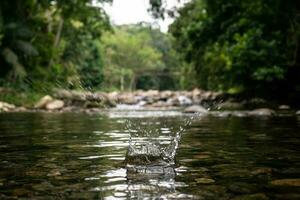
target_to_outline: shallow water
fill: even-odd
[[[129,111],[121,114],[113,113],[102,115],[93,115],[69,113],[12,113],[0,114],[0,199],[111,199],[236,199],[300,199],[300,118],[287,116],[270,118],[204,117],[197,117],[184,132],[175,159],[175,165],[163,169],[151,168],[141,169],[137,172],[126,168],[124,162],[130,134],[125,128],[126,119],[135,120],[139,123],[151,121],[159,127],[161,132],[155,137],[163,144],[167,144],[172,137],[173,131],[188,117],[166,112],[166,118],[161,111],[158,115],[148,112],[145,118],[134,119],[143,116],[139,112],[136,116]]]

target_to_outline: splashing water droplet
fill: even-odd
[[[127,165],[158,165],[169,166],[175,164],[175,158],[176,152],[179,146],[180,139],[182,134],[191,123],[193,117],[185,119],[182,126],[176,127],[167,127],[161,128],[161,123],[157,123],[149,120],[147,122],[141,121],[126,120],[125,125],[126,130],[130,133],[129,146],[127,152],[125,161]],[[169,137],[168,137],[164,137],[166,133],[169,133]],[[166,138],[169,140],[166,143]]]

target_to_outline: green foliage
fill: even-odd
[[[116,87],[122,90],[127,89],[127,90],[136,88],[136,86],[141,89],[160,88],[164,85],[169,85],[169,89],[176,86],[173,83],[173,76],[171,72],[178,68],[180,64],[172,47],[170,38],[156,29],[152,29],[150,26],[140,25],[132,25],[126,26],[116,27],[113,34],[109,32],[105,34],[102,40],[104,45],[103,52],[105,63],[105,70],[104,74],[105,80],[105,87],[108,88]],[[163,83],[161,79],[165,79],[166,76],[171,78],[167,83]]]
[[[299,52],[298,48],[299,42],[299,17],[296,16],[299,11],[299,5],[295,5],[293,0],[287,1],[279,0],[268,2],[259,0],[249,1],[240,1],[236,0],[230,1],[220,0],[216,1],[194,0],[179,10],[179,16],[171,26],[171,33],[176,38],[175,43],[176,47],[183,54],[186,61],[190,63],[190,71],[194,71],[197,75],[197,81],[199,86],[205,89],[224,91],[250,92],[253,91],[271,92],[281,89],[294,81],[289,80],[289,72],[299,67]]]
[[[103,79],[102,71],[103,63],[100,53],[100,46],[98,41],[103,31],[109,29],[109,23],[108,18],[102,8],[93,5],[91,0],[83,0],[65,1],[57,0],[45,1],[27,0],[23,1],[15,0],[10,1],[1,1],[0,6],[0,62],[1,66],[0,73],[0,79],[15,85],[32,84],[28,87],[34,88],[42,82],[46,89],[59,85],[60,87],[73,88],[86,87],[99,87]],[[110,0],[98,0],[93,3],[110,2]]]

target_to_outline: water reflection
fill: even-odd
[[[262,119],[246,118],[206,117],[195,119],[192,125],[183,133],[174,164],[170,166],[142,166],[131,168],[125,165],[126,153],[130,138],[130,132],[124,129],[127,117],[109,118],[104,116],[79,114],[65,114],[35,113],[19,114],[8,113],[0,115],[0,199],[11,199],[15,198],[26,199],[139,199],[147,198],[170,199],[232,199],[236,198],[265,199],[299,199],[300,155],[299,149],[300,141],[300,117],[279,117]],[[145,125],[151,123],[154,136],[151,141],[164,147],[169,145],[184,119],[181,115],[174,117],[135,118]],[[148,135],[133,137],[134,143],[142,143],[149,140]]]

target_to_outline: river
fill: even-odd
[[[136,173],[128,171],[124,163],[130,135],[124,125],[130,120],[137,124],[150,121],[160,128],[161,133],[156,137],[166,141],[173,135],[172,131],[181,124],[183,120],[189,117],[166,111],[156,112],[117,112],[109,111],[103,114],[65,113],[0,113],[0,199],[148,199],[278,199],[300,199],[300,117],[294,116],[283,116],[266,118],[260,117],[233,117],[197,116],[183,132],[175,160],[175,165],[171,167],[172,173]]]

